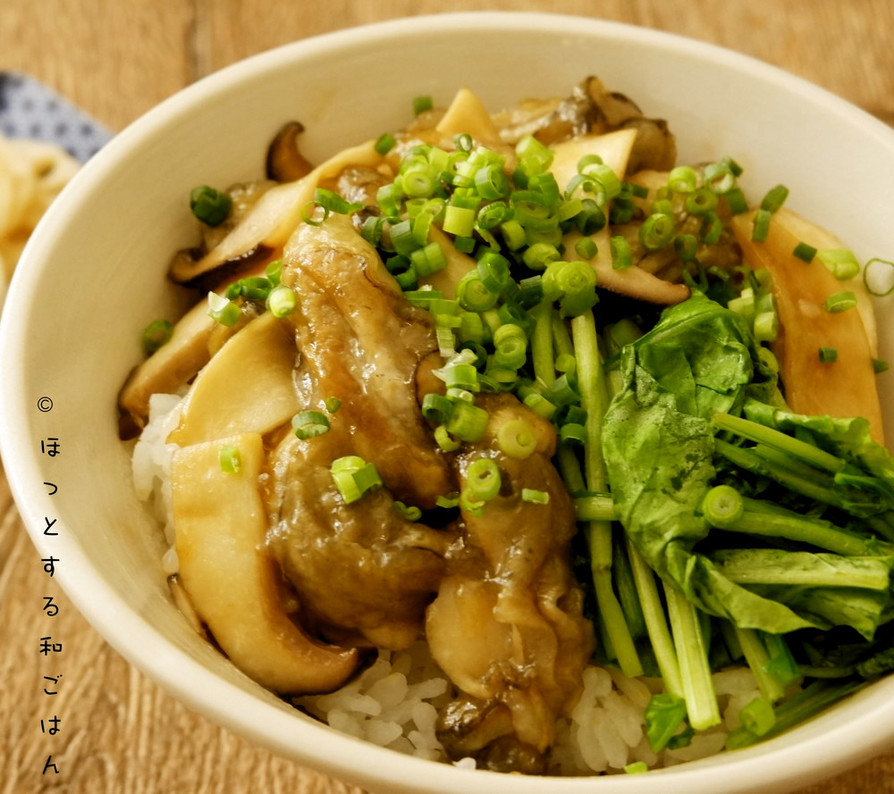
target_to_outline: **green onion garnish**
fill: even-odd
[[[147,356],[151,355],[170,340],[173,333],[173,326],[171,322],[165,319],[161,318],[153,321],[144,329],[142,336],[142,345],[144,352]]]
[[[770,213],[774,213],[781,208],[788,196],[789,192],[787,187],[780,184],[769,190],[761,201],[760,208]]]
[[[853,291],[846,290],[829,296],[824,302],[824,306],[825,310],[834,313],[839,313],[854,308],[857,304],[857,300]]]
[[[810,263],[817,254],[817,249],[804,242],[799,242],[793,250],[793,255],[805,262]]]
[[[313,410],[304,410],[295,415],[291,421],[292,428],[296,437],[303,440],[321,435],[330,429],[330,423],[328,417],[321,412]]]
[[[386,155],[396,144],[396,140],[391,134],[386,132],[379,136],[375,144],[375,149],[379,154]]]
[[[527,488],[522,488],[521,498],[523,502],[542,505],[545,505],[549,503],[550,497],[549,493],[542,490]]]
[[[219,464],[222,472],[232,474],[237,474],[241,471],[242,465],[241,453],[238,447],[234,445],[223,445],[219,451]]]
[[[857,276],[860,271],[860,265],[853,252],[849,249],[823,249],[816,253],[817,258],[823,263],[838,280],[845,280]]]
[[[232,206],[232,201],[229,195],[209,186],[200,186],[193,189],[190,194],[190,208],[196,218],[209,226],[215,227],[221,225],[229,216]]]
[[[466,472],[466,484],[464,489],[474,501],[487,501],[495,497],[499,492],[501,485],[501,477],[498,465],[492,458],[478,458],[470,464]]]
[[[393,504],[395,511],[403,518],[412,522],[418,521],[422,517],[422,512],[420,508],[416,506],[407,506],[404,502],[396,500]]]
[[[610,240],[612,260],[613,269],[620,270],[633,266],[632,252],[628,241],[621,235],[613,235]]]
[[[208,315],[217,322],[224,326],[231,327],[236,324],[241,315],[241,310],[238,304],[224,296],[210,291],[207,298],[208,302]]]
[[[276,318],[283,318],[290,314],[294,309],[297,304],[295,293],[291,288],[285,285],[279,285],[270,291],[266,303],[268,309]]]
[[[837,349],[834,347],[820,347],[818,351],[818,358],[821,363],[834,363],[837,359]]]
[[[752,240],[759,242],[764,242],[768,235],[772,212],[762,208],[756,211],[754,217],[752,235]]]
[[[358,456],[351,455],[338,458],[331,463],[330,472],[337,489],[345,504],[350,504],[360,499],[368,493],[382,486],[382,481],[373,463],[368,463]]]
[[[412,105],[414,115],[419,115],[433,108],[433,98],[429,95],[421,95],[414,98]]]

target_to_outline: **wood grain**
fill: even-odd
[[[36,792],[90,792],[94,794],[216,794],[264,791],[276,794],[360,794],[358,790],[257,748],[187,710],[117,655],[88,625],[45,573],[16,512],[5,478],[0,480],[0,794],[32,794]],[[0,4],[0,68],[26,72],[50,85],[113,130],[119,130],[160,101],[201,76],[250,55],[293,40],[359,24],[418,14],[481,8],[471,0],[374,0],[280,3],[237,0],[4,0]],[[573,0],[552,3],[539,0],[506,0],[487,4],[489,9],[557,11],[632,23],[713,42],[779,66],[816,83],[894,125],[894,5],[887,0]],[[798,794],[864,794],[894,791],[894,752],[835,778],[803,789]],[[48,634],[64,644],[64,652],[55,660],[38,654],[39,638]],[[55,618],[42,611],[48,595],[60,608]],[[42,733],[54,715],[61,718],[57,735]],[[60,774],[40,774],[50,753]],[[58,688],[58,695],[44,695],[44,687]],[[43,679],[61,674],[58,685]]]

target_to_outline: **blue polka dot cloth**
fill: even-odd
[[[56,144],[80,161],[85,162],[111,138],[111,132],[85,114],[68,101],[33,78],[14,72],[0,72],[0,134],[8,138],[25,138]]]

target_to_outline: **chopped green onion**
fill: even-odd
[[[229,195],[208,186],[200,186],[193,189],[190,194],[190,208],[196,218],[207,225],[213,227],[221,225],[229,216],[232,206],[232,201]]]
[[[554,155],[553,151],[531,135],[526,135],[520,139],[516,146],[516,154],[519,159],[519,167],[524,175],[531,175],[541,173],[547,170],[552,163]]]
[[[500,254],[493,252],[486,252],[478,261],[478,273],[487,289],[498,294],[506,288],[511,280],[509,261]]]
[[[644,761],[637,761],[627,764],[624,768],[625,774],[641,774],[649,771],[649,765]]]
[[[142,345],[144,352],[147,356],[151,355],[164,345],[170,340],[173,333],[173,326],[171,322],[165,319],[161,318],[153,321],[144,329],[142,336]]]
[[[716,208],[718,201],[718,196],[714,191],[706,187],[701,187],[692,192],[686,199],[685,206],[687,212],[692,215],[700,216],[712,211]]]
[[[673,192],[680,193],[689,193],[696,189],[697,183],[697,173],[692,167],[686,166],[677,166],[670,171],[668,178],[668,189]]]
[[[375,149],[378,154],[385,155],[396,145],[396,139],[389,133],[387,132],[380,135],[375,144]]]
[[[523,263],[533,270],[542,270],[546,268],[549,263],[560,259],[561,255],[556,246],[548,243],[541,242],[537,242],[526,249],[522,255]]]
[[[867,262],[863,272],[863,278],[867,291],[872,295],[876,297],[882,297],[891,293],[894,288],[894,283],[891,278],[894,273],[894,262],[889,261],[879,258],[873,258]],[[884,271],[884,275],[874,275],[880,268]]]
[[[521,498],[523,502],[534,504],[544,505],[548,504],[550,500],[550,496],[548,492],[542,490],[527,488],[522,488]]]
[[[410,255],[411,262],[416,273],[417,278],[424,278],[434,273],[444,269],[447,265],[447,258],[439,242],[433,241],[423,247],[415,250]]]
[[[334,414],[338,411],[341,406],[341,400],[336,397],[328,397],[324,399],[324,405],[328,413]]]
[[[418,521],[422,516],[422,512],[420,508],[416,506],[407,506],[404,502],[397,500],[394,501],[393,506],[396,512],[403,518],[409,521],[414,522]]]
[[[837,361],[837,349],[834,347],[820,347],[818,351],[818,358],[821,363],[833,363]]]
[[[874,374],[881,374],[889,369],[889,362],[880,359],[873,358],[872,362]]]
[[[330,428],[330,422],[326,415],[321,412],[313,410],[306,410],[300,412],[293,417],[291,421],[291,426],[296,437],[303,440],[321,435],[327,432]]]
[[[421,409],[424,418],[436,425],[441,425],[446,423],[453,411],[454,403],[451,399],[444,395],[436,393],[427,393],[423,399]]]
[[[482,312],[494,307],[499,297],[499,293],[493,291],[486,286],[477,270],[472,270],[462,277],[456,287],[456,299],[461,307],[471,312]]]
[[[487,501],[493,498],[499,493],[501,485],[501,477],[498,465],[492,458],[478,458],[470,464],[466,472],[466,485],[464,489],[473,500],[480,501]]]
[[[472,443],[479,440],[484,434],[488,421],[488,415],[485,410],[468,402],[457,401],[450,419],[445,426],[448,433],[458,440]]]
[[[475,223],[475,209],[459,206],[455,204],[449,204],[446,208],[443,223],[443,231],[458,237],[470,237],[474,231]]]
[[[817,249],[804,242],[799,242],[796,246],[793,251],[794,256],[808,263],[810,263],[817,254]]]
[[[530,456],[536,448],[537,440],[531,425],[523,419],[511,419],[500,426],[497,433],[497,441],[499,448],[504,454],[517,459],[524,459]]]
[[[817,252],[816,256],[829,270],[838,280],[846,280],[859,274],[860,270],[860,265],[853,252],[849,249],[824,249]]]
[[[723,230],[723,223],[717,214],[712,211],[708,211],[703,217],[702,225],[700,231],[703,242],[707,245],[715,245],[719,240]]]
[[[241,471],[242,465],[242,460],[239,448],[235,445],[223,445],[219,451],[219,464],[222,472],[232,474],[237,474]]]
[[[768,191],[761,201],[760,208],[770,213],[774,213],[781,208],[788,196],[789,192],[787,187],[781,184],[774,187]]]
[[[726,192],[724,195],[731,214],[735,215],[747,212],[749,208],[744,192],[741,188],[735,187]]]
[[[435,503],[437,507],[448,509],[457,507],[459,503],[459,494],[456,492],[438,496]]]
[[[645,248],[650,251],[658,251],[672,241],[675,231],[675,224],[672,216],[664,213],[653,213],[646,218],[640,228],[639,234],[640,240]]]
[[[589,237],[581,237],[575,244],[575,251],[583,260],[592,260],[597,253],[597,245],[593,239]]]
[[[433,98],[429,95],[421,95],[414,98],[412,105],[414,115],[419,115],[433,108]]]
[[[857,304],[857,300],[854,291],[846,290],[827,297],[824,303],[825,310],[834,313],[839,313],[854,308]]]
[[[452,436],[445,425],[439,425],[434,432],[434,437],[437,444],[440,449],[445,452],[452,452],[457,450],[461,446],[461,442]]]
[[[771,342],[775,340],[778,334],[779,326],[778,316],[774,310],[758,312],[754,319],[753,328],[755,339],[759,342]]]
[[[698,247],[698,240],[693,234],[682,234],[674,237],[674,247],[677,257],[683,262],[688,262],[692,261],[696,258]]]
[[[220,324],[231,328],[241,318],[241,310],[239,305],[224,296],[213,292],[208,292],[208,315]]]
[[[613,235],[610,240],[613,269],[620,270],[628,268],[633,265],[632,252],[629,244],[625,237],[621,235]]]
[[[769,231],[769,227],[772,215],[768,210],[762,208],[757,210],[754,217],[752,235],[752,240],[763,243],[766,239]]]
[[[350,504],[360,499],[368,493],[382,486],[382,482],[374,464],[366,462],[357,456],[344,456],[333,461],[330,468],[330,473],[335,485],[345,504]]]
[[[329,212],[346,215],[361,209],[363,206],[362,202],[350,202],[342,196],[335,192],[330,190],[319,187],[315,189],[314,202]]]
[[[282,318],[290,314],[294,309],[297,304],[295,293],[291,288],[285,285],[279,285],[270,291],[267,300],[267,307],[274,316],[278,318]]]

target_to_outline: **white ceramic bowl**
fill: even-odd
[[[15,497],[41,555],[59,558],[56,579],[90,622],[119,652],[194,710],[279,753],[377,792],[456,792],[498,794],[713,794],[751,791],[782,792],[825,777],[889,748],[894,738],[894,678],[879,682],[799,729],[752,749],[646,775],[560,780],[503,776],[415,760],[351,739],[305,718],[241,675],[189,628],[173,605],[158,561],[163,543],[130,488],[128,458],[116,435],[116,392],[139,355],[139,331],[169,307],[173,294],[164,278],[170,252],[193,241],[194,228],[184,209],[184,197],[196,183],[226,184],[260,175],[266,144],[283,121],[298,117],[308,128],[301,145],[311,161],[407,120],[411,97],[428,92],[445,104],[460,85],[472,87],[493,110],[530,96],[557,96],[591,73],[637,100],[648,114],[667,118],[678,137],[681,162],[731,155],[746,167],[745,186],[758,195],[779,181],[791,188],[790,207],[836,230],[864,258],[892,253],[889,212],[894,203],[894,132],[857,109],[787,73],[727,51],[654,31],[565,16],[485,13],[415,18],[327,35],[273,50],[221,71],[172,97],[112,140],[81,172],[51,209],[28,247],[5,304],[0,341],[2,454]],[[894,320],[881,308],[882,357],[894,355]],[[45,537],[46,517],[58,518],[59,536]],[[59,455],[42,454],[41,443],[58,438]],[[894,429],[890,386],[885,396],[889,429]]]

